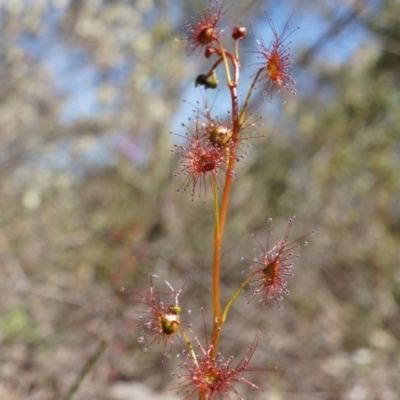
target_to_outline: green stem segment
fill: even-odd
[[[219,215],[218,192],[217,179],[215,174],[213,174],[211,179],[214,202],[215,229],[214,234],[214,247],[213,264],[212,287],[213,299],[214,321],[214,332],[218,327],[220,323],[221,310],[220,297],[220,268],[221,246],[221,236],[219,220],[220,216]]]
[[[232,296],[228,302],[227,303],[222,314],[222,323],[224,323],[226,319],[227,315],[228,312],[233,302],[244,289],[254,276],[257,272],[256,270],[255,272],[251,273]]]
[[[187,347],[189,351],[190,356],[194,364],[198,367],[198,363],[196,355],[193,347],[186,333],[180,324],[179,323],[179,328],[182,336],[186,343]]]
[[[247,110],[249,105],[250,99],[256,84],[260,75],[263,71],[263,69],[259,69],[259,70],[255,76],[247,94],[245,102],[242,109],[238,120],[240,125],[243,124]]]
[[[96,351],[92,356],[86,363],[82,368],[77,377],[74,383],[70,388],[67,394],[63,399],[66,400],[72,400],[72,399],[78,390],[85,377],[94,366],[97,362],[101,355],[108,345],[108,343],[104,340],[100,342],[100,343]]]
[[[230,71],[227,57],[228,57],[232,60],[230,61],[234,61],[234,59],[232,55],[230,53],[226,52],[221,42],[217,39],[216,40],[217,42],[219,47],[218,52],[222,57],[224,65],[225,73],[226,78],[228,86],[232,83],[231,82]]]

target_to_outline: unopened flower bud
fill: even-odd
[[[210,58],[215,52],[215,49],[212,47],[206,47],[205,49],[205,53],[204,53],[206,58]]]
[[[247,29],[244,27],[234,27],[232,33],[232,38],[236,40],[240,40],[246,37],[247,35]]]

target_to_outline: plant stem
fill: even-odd
[[[229,203],[230,193],[232,185],[239,137],[240,128],[239,119],[239,111],[237,93],[237,84],[239,76],[239,65],[236,59],[228,53],[223,52],[224,62],[226,53],[232,62],[234,67],[234,80],[227,83],[231,93],[232,115],[232,125],[233,127],[232,140],[234,144],[230,150],[228,167],[225,176],[225,181],[220,214],[218,208],[218,200],[216,192],[217,186],[214,177],[213,184],[215,217],[219,219],[215,221],[216,229],[214,239],[213,281],[214,318],[212,339],[213,347],[210,355],[214,358],[217,353],[221,329],[223,322],[221,317],[220,298],[220,268],[221,248],[227,214]]]
[[[231,60],[233,59],[232,55],[228,52],[226,52],[221,42],[217,39],[217,41],[219,48],[218,52],[222,57],[224,65],[225,72],[227,84],[228,86],[231,84],[231,80],[229,67],[227,59],[227,55]]]
[[[262,70],[259,70],[254,79],[248,93],[243,107],[239,116],[239,111],[237,95],[237,81],[239,77],[239,65],[237,61],[235,64],[235,80],[236,84],[231,86],[230,87],[232,106],[232,111],[233,133],[232,140],[234,141],[235,145],[232,151],[226,173],[226,177],[221,205],[220,220],[220,229],[221,237],[223,236],[229,203],[230,193],[233,180],[233,175],[236,158],[236,153],[238,145],[240,129],[243,123],[252,93],[259,76]]]
[[[263,71],[263,69],[259,69],[259,70],[255,76],[247,94],[244,104],[239,117],[238,120],[239,124],[241,125],[244,121],[245,117],[249,104],[250,99],[253,91],[258,80],[259,76]]]
[[[188,348],[189,353],[192,360],[194,364],[198,367],[198,363],[196,355],[192,345],[186,333],[182,327],[183,326],[179,325],[180,333],[181,331],[182,336],[184,339]]]
[[[240,129],[244,121],[245,116],[254,87],[262,70],[259,70],[254,79],[246,97],[246,100],[239,115],[239,110],[237,96],[237,84],[230,86],[232,105],[233,133],[232,140],[234,141],[235,145],[230,158],[228,168],[226,172],[226,177],[221,205],[220,222],[220,234],[222,239],[223,236],[229,203],[230,195],[233,179],[233,173],[236,160],[236,153],[238,145]],[[244,282],[234,294],[225,306],[222,316],[220,325],[223,325],[230,307],[236,298],[253,277],[255,273],[252,273]],[[239,76],[239,63],[238,61],[234,63],[235,69],[235,82],[237,83]]]
[[[71,400],[76,393],[80,386],[82,382],[88,373],[93,367],[96,363],[101,355],[108,345],[107,341],[103,340],[100,343],[96,351],[83,367],[79,373],[74,383],[70,388],[67,394],[62,400]]]
[[[212,285],[213,307],[214,312],[213,339],[213,344],[216,339],[221,317],[220,290],[220,267],[221,245],[220,218],[219,212],[218,195],[218,189],[217,185],[216,176],[212,174],[212,187],[214,202],[214,215],[215,219],[214,242],[213,267],[212,274]]]
[[[228,302],[225,306],[224,310],[222,314],[222,323],[224,323],[226,319],[229,309],[233,302],[242,291],[247,285],[251,280],[257,272],[256,270],[255,272],[251,273],[232,296]]]
[[[220,229],[221,237],[223,236],[227,214],[231,189],[233,180],[234,172],[234,168],[236,161],[236,155],[238,144],[239,134],[240,130],[238,105],[237,92],[237,86],[231,86],[230,89],[232,101],[232,109],[233,131],[232,139],[234,143],[234,146],[231,150],[228,167],[226,172],[224,188],[221,205],[220,220]]]

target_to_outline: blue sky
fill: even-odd
[[[22,37],[21,44],[30,54],[41,59],[52,75],[56,88],[62,95],[65,101],[60,123],[69,124],[81,118],[94,117],[100,113],[108,111],[97,101],[98,89],[103,80],[102,73],[91,64],[86,62],[88,56],[83,49],[68,46],[63,38],[55,34],[55,25],[66,8],[54,8],[46,17],[39,35]],[[323,47],[317,55],[317,62],[329,63],[340,66],[348,63],[352,55],[368,38],[368,32],[360,25],[354,24],[349,28],[345,29],[340,35]],[[291,21],[293,27],[299,25],[301,29],[295,32],[290,38],[293,42],[292,48],[293,58],[296,59],[296,52],[309,48],[321,37],[328,28],[327,23],[316,13],[300,4]],[[123,132],[112,132],[108,140],[99,141],[97,146],[93,146],[93,163],[97,160],[101,164],[111,162],[114,158],[112,153],[123,138]],[[278,32],[282,30],[293,11],[293,2],[277,2],[268,11]],[[264,44],[268,45],[272,37],[272,32],[264,14],[254,21],[253,29],[256,34],[263,38]],[[132,66],[127,64],[116,68],[108,73],[108,78],[117,83],[124,82],[131,70]],[[179,124],[187,120],[187,106],[183,105],[171,121],[170,131],[181,133]],[[189,83],[181,96],[190,103],[195,104],[201,98],[193,83]],[[192,63],[194,74],[205,72],[199,69],[199,65],[208,66],[200,58],[188,59],[183,54],[183,62]],[[174,1],[171,12],[175,19],[176,25],[182,16],[177,7],[178,3]],[[145,23],[150,25],[158,23],[154,13],[149,9]],[[301,77],[303,86],[311,85],[312,76],[303,71]],[[343,6],[335,11],[340,15],[349,11]],[[250,73],[245,70],[242,74],[242,85]],[[254,39],[248,26],[249,35],[247,41]],[[227,40],[231,32],[226,32]],[[85,155],[90,161],[91,156]]]
[[[85,51],[74,48],[69,48],[56,36],[52,34],[54,25],[64,10],[61,8],[52,12],[46,19],[46,23],[41,35],[25,38],[24,45],[35,55],[44,59],[45,63],[53,75],[57,88],[64,94],[66,101],[62,117],[63,121],[67,123],[82,117],[95,115],[100,111],[97,99],[97,89],[101,79],[100,73],[91,64],[85,64]],[[353,25],[349,28],[345,29],[339,36],[322,48],[317,57],[327,63],[346,64],[355,50],[368,39],[368,34],[362,26]],[[292,51],[296,56],[296,49],[304,49],[314,44],[327,28],[326,22],[317,14],[313,13],[307,8],[298,7],[292,19],[292,27],[299,25],[301,29],[292,35],[293,47]],[[293,10],[292,2],[285,2],[269,9],[269,15],[273,20],[278,32],[282,29]],[[255,32],[263,38],[265,44],[268,44],[271,37],[271,30],[265,16],[254,21],[253,28]],[[192,86],[188,84],[188,88],[183,97],[186,98],[192,91]],[[342,6],[342,10],[337,10],[338,15],[348,11],[346,7]],[[120,71],[120,78],[124,80],[124,72]],[[149,23],[158,23],[151,19],[149,14]],[[171,14],[178,17],[177,9]],[[188,98],[189,102],[194,99]]]

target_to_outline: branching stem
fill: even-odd
[[[227,77],[227,81],[231,96],[232,116],[232,128],[233,126],[232,139],[233,145],[230,150],[228,166],[226,171],[220,212],[218,206],[218,199],[213,185],[215,216],[214,254],[213,263],[213,291],[214,317],[212,339],[213,347],[211,351],[211,356],[215,357],[217,353],[221,330],[224,320],[221,314],[220,295],[220,269],[221,249],[231,190],[234,174],[234,169],[237,157],[236,156],[239,139],[239,134],[241,126],[239,119],[239,109],[237,92],[237,88],[240,68],[238,60],[231,54],[223,49],[222,45],[220,45],[222,58],[223,58]],[[228,59],[232,62],[233,70],[233,80],[230,79],[230,73],[228,63]]]

